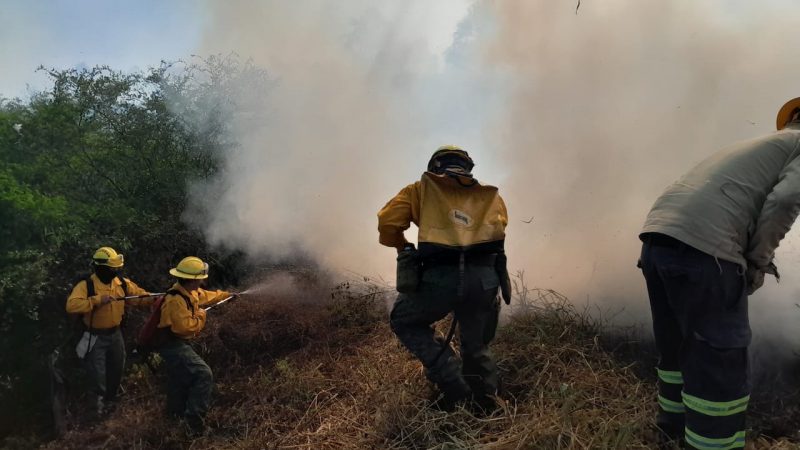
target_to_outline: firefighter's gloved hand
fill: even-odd
[[[762,286],[764,282],[765,272],[753,265],[748,264],[746,272],[747,289],[748,295],[751,295]]]
[[[114,298],[108,295],[102,295],[100,299],[100,303],[101,305],[105,305],[112,302],[114,299]]]
[[[501,293],[504,301],[506,305],[510,305],[512,297],[512,287],[510,277],[507,268],[507,257],[504,251],[500,252],[496,257],[495,268],[498,275]]]
[[[500,285],[502,297],[506,305],[510,305],[512,297],[511,286],[510,280],[507,275],[506,277],[502,278],[501,279]]]

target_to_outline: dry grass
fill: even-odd
[[[553,291],[526,290],[522,303],[499,332],[493,348],[504,378],[503,408],[489,417],[476,417],[464,408],[448,414],[427,407],[431,392],[420,367],[399,345],[387,326],[384,305],[385,289],[365,281],[340,285],[333,291],[305,285],[301,296],[254,296],[218,309],[198,347],[216,374],[215,402],[208,418],[211,434],[191,441],[177,424],[168,422],[163,415],[162,373],[155,376],[140,366],[126,380],[127,393],[117,411],[97,426],[78,425],[59,441],[50,443],[50,448],[67,449],[103,448],[146,449],[200,448],[233,449],[423,448],[556,449],[652,448],[652,420],[655,410],[653,382],[638,378],[631,367],[623,365],[599,345],[600,328],[584,314],[577,313],[562,297]],[[760,439],[750,448],[796,448],[794,444]]]

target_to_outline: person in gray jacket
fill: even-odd
[[[800,209],[800,97],[786,103],[778,113],[777,133],[739,143],[710,156],[665,190],[650,210],[640,236],[643,246],[639,265],[643,272],[649,294],[656,345],[661,357],[657,368],[659,384],[657,425],[669,439],[684,438],[688,447],[697,449],[743,448],[745,444],[745,414],[749,400],[750,384],[747,349],[751,339],[747,307],[748,296],[763,284],[765,273],[779,277],[774,261],[775,250],[794,222]]]

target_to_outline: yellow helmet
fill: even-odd
[[[433,154],[428,163],[427,170],[433,172],[440,170],[445,166],[454,163],[459,166],[463,167],[466,172],[470,172],[474,166],[474,162],[467,152],[461,148],[455,145],[445,145],[438,148]]]
[[[792,120],[794,115],[800,108],[800,97],[789,100],[785,103],[781,108],[778,113],[776,121],[776,126],[777,130],[781,130]]]
[[[209,266],[198,257],[190,256],[181,260],[175,268],[170,269],[169,273],[175,277],[189,279],[204,279],[208,277]]]
[[[124,266],[124,258],[122,254],[118,254],[112,247],[101,247],[93,254],[92,258],[95,265],[103,265],[114,268],[119,268]]]

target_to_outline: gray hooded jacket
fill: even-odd
[[[770,135],[738,143],[715,154],[702,162],[665,190],[655,203],[648,215],[642,233],[655,232],[670,236],[715,257],[776,275],[777,271],[771,265],[775,250],[796,219],[800,209],[800,123],[794,122],[785,129]]]

